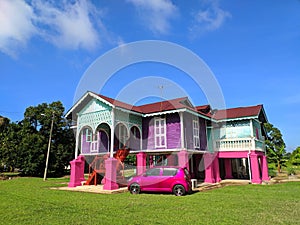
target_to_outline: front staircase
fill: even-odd
[[[94,160],[92,162],[89,166],[89,176],[86,182],[85,181],[85,185],[95,185],[100,184],[105,174],[105,161],[108,157],[108,155],[104,155],[102,156],[95,156]]]
[[[102,179],[103,179],[103,175],[101,174],[97,174],[99,173],[95,170],[93,170],[93,171],[89,176],[86,182],[85,181],[85,185],[96,185],[100,183],[101,183]]]
[[[94,160],[92,162],[89,166],[89,176],[86,182],[85,181],[85,185],[95,185],[100,184],[105,182],[105,160],[109,158],[109,154],[104,154],[106,155],[99,156],[95,156]],[[124,171],[124,161],[128,155],[129,153],[129,149],[119,149],[114,155],[114,156],[118,161],[116,168],[117,172],[117,183],[121,186],[126,186],[127,182],[125,178],[123,173]]]

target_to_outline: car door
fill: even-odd
[[[144,175],[141,181],[141,186],[142,190],[147,191],[155,191],[159,190],[161,170],[161,168],[152,168],[148,170],[147,170]]]
[[[162,191],[172,191],[173,185],[175,178],[176,173],[177,175],[178,169],[176,168],[163,168],[162,175],[162,179],[160,183],[161,192]]]

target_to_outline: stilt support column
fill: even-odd
[[[84,181],[85,181],[84,176],[84,169],[85,161],[84,156],[79,156],[78,158],[71,161],[70,162],[71,169],[70,174],[70,182],[68,183],[68,187],[72,187],[81,186],[81,182]]]
[[[188,152],[185,150],[180,150],[182,151],[178,152],[178,166],[182,167],[186,167],[190,172],[189,163],[189,159]]]
[[[136,157],[137,163],[137,175],[139,175],[145,172],[146,170],[146,155],[147,157],[146,153],[142,152],[138,153]]]
[[[105,160],[105,182],[103,188],[105,190],[113,190],[118,189],[119,186],[118,185],[116,182],[116,168],[118,160],[114,158],[109,158]]]
[[[270,180],[268,172],[267,156],[263,155],[262,158],[261,162],[262,164],[262,180],[264,181],[268,181]]]
[[[209,153],[203,155],[204,159],[205,173],[205,181],[203,182],[210,183],[215,183],[214,174],[214,155],[213,155]]]
[[[251,182],[256,184],[260,184],[261,182],[260,173],[259,171],[258,156],[256,153],[252,152],[250,155],[251,172],[252,177]]]
[[[214,162],[214,172],[213,170],[214,174],[215,182],[217,183],[221,181],[220,174],[219,164],[219,160],[218,155],[215,155]]]

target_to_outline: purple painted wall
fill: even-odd
[[[104,152],[108,152],[108,137],[106,133],[104,131],[100,130],[98,133],[98,140],[100,140],[100,142],[98,142],[99,146],[98,148],[99,150],[98,152],[102,153]]]
[[[90,142],[86,142],[86,135],[84,134],[82,134],[82,138],[81,141],[82,139],[81,150],[82,154],[89,154],[90,152],[90,144],[91,144]]]
[[[166,114],[166,130],[167,148],[170,149],[176,148],[180,148],[180,118],[178,113],[174,113],[170,114]],[[143,139],[143,149],[155,149],[154,136],[154,117],[150,117],[152,118],[143,118],[143,131],[142,135]]]
[[[139,129],[136,127],[132,127],[130,131],[130,135],[129,146],[130,150],[140,150],[140,139],[141,137]]]
[[[167,148],[170,149],[180,148],[181,147],[181,143],[180,124],[180,117],[178,113],[171,113],[173,114],[168,114],[166,119],[167,131],[166,135],[167,141]]]
[[[184,123],[185,135],[186,147],[189,149],[194,149],[193,132],[193,120],[194,116],[188,113],[184,113]],[[199,118],[199,124],[200,146],[200,150],[206,150],[207,143],[206,130],[206,126],[205,121],[203,118]]]
[[[101,152],[101,153],[109,151],[108,150],[108,138],[107,134],[103,131],[99,131],[98,134],[98,151],[92,153],[97,153]],[[91,153],[90,148],[91,150],[91,142],[87,142],[85,133],[82,133],[81,136],[81,141],[82,139],[81,146],[81,153],[84,154],[89,154]]]
[[[181,147],[180,121],[180,117],[178,113],[166,114],[166,129],[167,149],[176,149]],[[155,149],[154,136],[154,117],[147,117],[143,118],[142,125],[143,128],[142,133],[142,149]],[[193,116],[188,113],[184,113],[184,125],[185,135],[184,139],[186,143],[185,145],[187,149],[194,149],[193,136]],[[207,145],[206,128],[205,120],[199,117],[200,139],[200,150],[205,150]],[[108,142],[109,142],[107,134],[103,131],[99,131],[98,138],[99,141],[98,146],[98,152],[108,152]],[[137,137],[133,137],[132,133],[131,131],[129,146],[131,150],[140,150],[140,135],[137,131]],[[86,141],[85,134],[82,134],[82,154],[90,154],[90,147],[91,143]],[[119,145],[119,140],[115,135],[114,146],[116,151]],[[118,125],[115,131],[118,135]]]
[[[180,122],[180,117],[178,113],[166,114],[166,121],[167,131],[166,135],[167,141],[167,148],[170,149],[180,148],[181,146]],[[150,118],[143,118],[143,135],[142,133],[143,141],[143,149],[155,149],[154,138],[154,118],[152,117]],[[194,149],[193,136],[193,118],[195,117],[188,113],[183,114],[184,119],[184,123],[185,137],[184,139],[186,143],[186,148],[190,149]],[[205,120],[199,117],[200,141],[200,150],[205,150],[207,145],[206,131],[206,127]]]

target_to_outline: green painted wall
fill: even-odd
[[[244,138],[251,137],[251,132],[250,121],[248,120],[241,120],[237,121],[230,121],[226,123],[225,123],[219,128],[214,129],[215,137],[217,139],[236,138]]]

